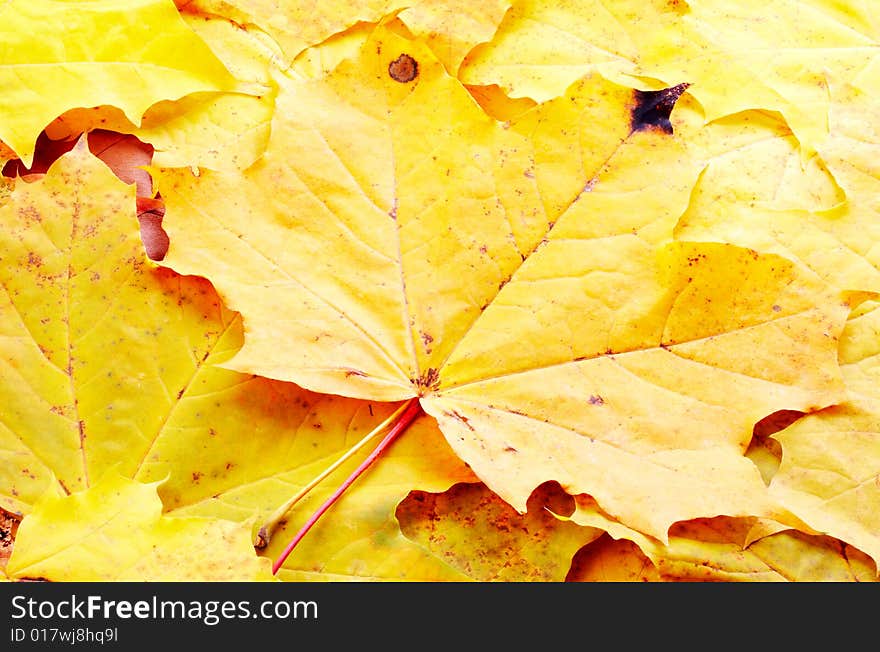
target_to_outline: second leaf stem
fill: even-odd
[[[326,468],[306,485],[295,495],[278,508],[270,516],[259,530],[255,543],[255,548],[260,549],[266,548],[275,529],[297,502],[303,498],[322,481],[327,477],[397,419],[407,407],[409,403],[404,403],[388,417],[332,464]]]
[[[372,451],[368,456],[316,511],[306,522],[285,548],[273,564],[272,573],[276,574],[287,558],[296,546],[318,520],[336,501],[344,492],[363,472],[367,470],[390,445],[422,412],[418,399],[414,398],[407,402],[398,414],[398,418],[389,432]]]

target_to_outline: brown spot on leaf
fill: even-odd
[[[667,134],[673,134],[673,128],[670,120],[670,116],[676,102],[690,84],[685,82],[675,86],[657,91],[634,91],[634,105],[631,112],[631,125],[632,131],[644,131],[652,129],[658,129]]]
[[[599,395],[591,395],[589,398],[589,403],[592,405],[604,405],[604,399]]]
[[[202,476],[205,475],[201,472],[194,472],[191,474],[192,482],[198,484]]]
[[[407,83],[413,81],[419,74],[417,61],[409,54],[403,53],[396,59],[389,64],[388,71],[391,78],[400,83]]]
[[[449,417],[457,420],[466,426],[469,430],[474,431],[475,429],[469,423],[468,419],[453,409],[451,412],[444,412],[445,415]]]

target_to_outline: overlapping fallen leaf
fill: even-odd
[[[880,558],[877,348],[878,271],[876,222],[877,36],[861,4],[818,1],[745,2],[550,3],[539,0],[321,3],[215,1],[141,0],[113,41],[99,37],[123,3],[104,0],[94,14],[40,2],[1,29],[27,31],[21,20],[54,20],[64,27],[39,50],[21,44],[0,54],[9,74],[38,62],[45,76],[11,78],[0,121],[8,173],[31,172],[1,196],[0,395],[0,508],[22,519],[5,573],[12,579],[268,579],[265,566],[333,488],[322,483],[280,520],[266,549],[249,547],[260,524],[405,400],[418,400],[425,413],[311,531],[277,575],[284,580],[875,581]],[[118,133],[147,146],[122,160],[95,143]],[[76,533],[94,520],[119,549],[106,555]],[[69,149],[82,132],[123,183],[80,144],[49,167],[39,152]],[[182,68],[164,58],[177,42],[197,48]],[[776,434],[754,430],[774,414],[791,416]],[[132,88],[126,69],[138,70],[144,86]],[[357,465],[356,457],[335,472],[340,479]]]
[[[139,124],[143,114],[152,105],[162,100],[175,100],[192,93],[234,90],[238,83],[203,41],[188,28],[171,3],[164,0],[138,0],[124,3],[117,0],[99,0],[89,3],[61,3],[48,0],[5,2],[0,15],[3,42],[2,83],[4,91],[0,105],[0,138],[30,167],[36,137],[49,122],[68,109],[106,105],[117,107],[133,124]],[[52,35],[47,38],[34,39],[35,34]]]

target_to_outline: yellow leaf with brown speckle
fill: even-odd
[[[245,345],[228,367],[294,382],[318,391],[387,402],[417,397],[458,454],[493,491],[522,513],[535,486],[554,479],[572,494],[588,493],[621,522],[663,540],[674,521],[718,514],[786,517],[745,455],[754,422],[779,409],[806,411],[831,404],[842,394],[835,344],[850,309],[850,294],[828,286],[785,258],[725,244],[674,242],[673,229],[705,160],[703,117],[679,85],[652,96],[588,75],[557,97],[502,124],[488,117],[424,44],[379,25],[360,49],[326,75],[308,78],[276,73],[279,91],[270,142],[260,162],[239,175],[154,168],[172,243],[166,263],[179,272],[210,277],[228,304],[245,315]]]

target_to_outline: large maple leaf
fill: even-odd
[[[347,58],[326,77],[300,80],[281,74],[271,140],[262,159],[242,174],[153,170],[168,209],[166,220],[172,243],[167,263],[180,272],[210,277],[230,305],[244,314],[245,346],[226,366],[294,382],[318,391],[386,401],[418,397],[426,412],[434,416],[455,451],[491,489],[523,513],[533,488],[554,479],[572,494],[590,493],[614,518],[662,540],[672,522],[711,514],[786,516],[775,507],[754,465],[743,456],[754,422],[779,409],[811,410],[835,402],[841,391],[835,344],[849,310],[847,295],[824,284],[786,259],[724,244],[674,243],[671,233],[704,159],[686,144],[705,119],[694,109],[670,123],[666,118],[685,86],[647,95],[588,76],[564,94],[504,125],[489,118],[425,46],[380,25],[354,57]]]
[[[182,14],[183,21],[203,42],[235,79],[236,92],[205,90],[191,93],[178,99],[163,99],[150,106],[138,122],[132,122],[120,108],[109,104],[88,108],[70,108],[45,127],[44,135],[53,141],[73,141],[82,133],[100,130],[132,135],[151,145],[154,151],[153,161],[158,165],[179,166],[197,166],[210,169],[236,170],[248,167],[262,154],[268,138],[274,99],[274,92],[268,70],[270,59],[280,56],[275,45],[259,32],[250,31],[221,17]]]
[[[121,30],[104,32],[119,3],[92,3],[38,3],[9,23],[21,34],[34,16],[67,21],[55,42],[3,50],[8,72],[36,62],[48,73],[12,83],[12,100],[37,98],[0,133],[0,158],[34,180],[85,131],[95,151],[127,181],[138,180],[138,205],[167,205],[173,269],[209,277],[244,320],[223,305],[208,281],[155,266],[144,258],[133,217],[134,197],[80,147],[33,185],[5,180],[0,192],[2,229],[1,362],[0,506],[10,522],[25,514],[8,572],[15,579],[265,579],[265,563],[247,549],[248,534],[274,556],[296,522],[289,509],[314,509],[332,492],[317,479],[355,469],[362,435],[391,415],[426,410],[357,487],[343,496],[278,572],[281,579],[561,579],[577,547],[609,532],[581,550],[567,579],[756,580],[876,579],[876,472],[876,313],[871,303],[854,312],[837,347],[849,307],[880,289],[876,246],[877,40],[872,21],[858,4],[816,0],[581,3],[491,0],[474,7],[458,0],[306,2],[182,1],[183,22],[167,2],[140,1]],[[197,44],[193,60],[168,63],[152,45]],[[61,113],[38,139],[58,151],[30,166],[37,130]],[[142,139],[126,162],[108,129]],[[152,151],[162,195],[155,197],[141,169]],[[550,479],[575,496],[538,506]],[[103,561],[85,525],[119,547]],[[228,542],[232,558],[208,564]],[[121,67],[150,83],[136,89]],[[756,434],[776,421],[779,435]],[[141,561],[142,543],[157,551]]]

